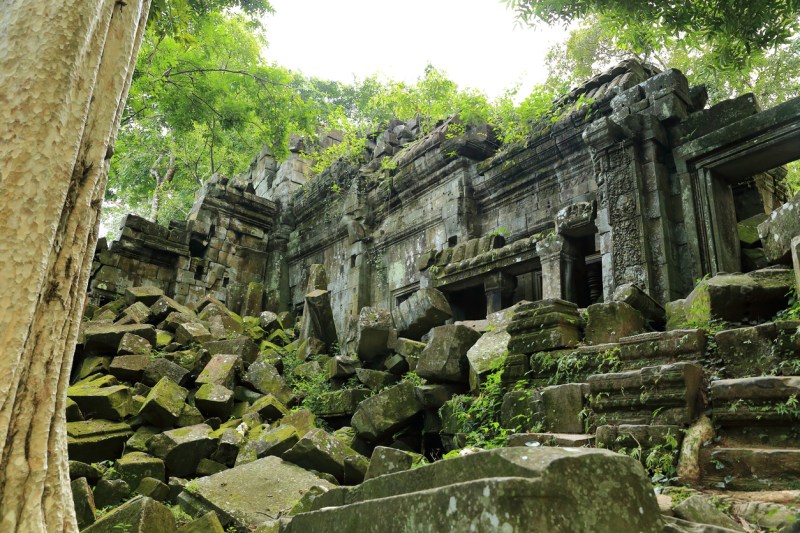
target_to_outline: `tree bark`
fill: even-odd
[[[160,154],[151,167],[150,172],[155,182],[155,186],[151,203],[150,213],[148,219],[156,223],[161,206],[161,199],[163,191],[163,187],[171,182],[174,177],[176,170],[176,159],[174,153],[174,146],[170,148],[169,157],[169,161],[166,172],[162,174],[159,172],[158,167],[163,158],[164,154]]]
[[[0,13],[0,225],[0,347],[0,466],[0,532],[77,531],[68,474],[65,408],[69,372],[81,317],[92,256],[97,238],[98,218],[105,189],[108,164],[147,17],[150,0],[5,0]]]

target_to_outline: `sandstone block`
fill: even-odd
[[[391,334],[394,327],[394,323],[390,312],[384,309],[372,307],[363,307],[360,312],[356,325],[355,352],[362,361],[372,361],[387,353]]]
[[[357,454],[331,435],[321,429],[314,429],[303,436],[293,447],[283,454],[283,459],[304,468],[330,474],[340,482],[344,482],[344,461],[347,456]]]
[[[467,382],[469,378],[469,362],[467,353],[480,338],[480,334],[472,329],[462,325],[446,325],[434,328],[429,343],[423,351],[417,365],[416,372],[420,377],[437,382]]]
[[[195,405],[201,413],[208,417],[218,417],[225,421],[230,415],[233,405],[233,391],[222,385],[214,383],[204,383],[197,391],[195,395]]]
[[[164,505],[151,498],[143,496],[137,496],[117,508],[112,510],[82,532],[101,533],[123,529],[140,533],[173,533],[176,529],[175,522],[172,512]]]
[[[175,383],[165,376],[155,385],[148,395],[138,414],[143,420],[157,427],[166,428],[171,427],[176,424],[183,410],[188,393],[188,391]]]
[[[440,291],[430,288],[425,288],[417,291],[404,301],[399,304],[392,312],[395,325],[399,336],[406,337],[416,340],[420,338],[432,328],[441,325],[452,316],[452,311],[446,297]]]
[[[359,437],[369,441],[375,442],[390,436],[407,425],[415,415],[424,409],[416,394],[414,383],[402,382],[361,402],[352,418],[352,426]]]
[[[197,425],[166,431],[152,438],[148,445],[150,453],[164,460],[169,476],[186,477],[194,474],[201,459],[206,458],[216,449],[217,441],[212,435],[212,428],[204,423]]]
[[[144,374],[144,370],[150,364],[150,359],[148,355],[119,355],[113,358],[109,367],[109,371],[113,376],[122,381],[136,382],[141,380]]]
[[[645,321],[642,314],[628,304],[623,302],[613,301],[615,302],[592,304],[587,309],[588,319],[585,330],[585,337],[588,344],[604,344],[618,342],[620,338],[642,333],[646,330]]]

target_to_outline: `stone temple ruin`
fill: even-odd
[[[643,469],[633,461],[600,449],[672,450],[680,482],[727,490],[800,489],[800,348],[797,316],[781,315],[800,276],[800,198],[788,199],[784,164],[800,158],[800,98],[764,111],[750,94],[708,106],[705,88],[690,86],[684,75],[628,60],[563,96],[553,117],[541,121],[524,143],[502,146],[489,125],[458,127],[454,117],[423,135],[419,120],[395,121],[368,138],[368,161],[359,167],[340,160],[312,179],[302,140],[293,141],[289,158],[280,163],[265,148],[244,175],[212,178],[200,192],[188,219],[163,226],[129,215],[116,242],[98,244],[90,284],[90,304],[70,390],[69,431],[77,509],[91,508],[89,495],[141,494],[88,528],[103,532],[117,512],[174,520],[153,500],[174,501],[198,521],[269,531],[375,531],[389,514],[408,531],[476,530],[481,531],[702,531],[689,522],[713,524],[721,531],[743,529],[698,493],[662,516]],[[496,369],[503,368],[501,425],[511,431],[504,448],[410,470],[412,464],[464,447],[469,432],[460,413]],[[609,471],[621,487],[645,487],[628,501],[586,493],[585,480],[558,473],[569,468],[573,476]],[[288,411],[303,398],[290,382],[321,375],[328,386],[310,410]],[[766,503],[757,509],[733,503],[736,515],[759,525],[773,515],[792,519],[793,507]],[[547,509],[519,509],[516,500],[545,493],[558,500],[572,520]],[[112,459],[127,488],[89,464]],[[252,486],[268,493],[280,480],[294,496],[271,494],[267,502]]]

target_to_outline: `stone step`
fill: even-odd
[[[700,458],[702,481],[704,485],[731,490],[781,490],[798,488],[800,477],[800,449],[774,448],[737,448],[715,447],[701,449]]]
[[[593,421],[595,425],[614,424],[623,424],[646,425],[652,424],[675,425],[686,425],[692,422],[704,407],[704,372],[702,367],[696,364],[683,362],[667,365],[661,365],[624,372],[592,375],[587,380],[589,387],[589,404],[593,412]]]
[[[682,361],[695,362],[702,361],[706,348],[706,335],[703,330],[695,329],[685,330],[681,329],[664,332],[654,332],[625,337],[619,340],[619,355],[623,368],[632,369],[661,364],[665,364]]]
[[[712,408],[712,421],[717,428],[718,446],[731,448],[746,447],[800,448],[800,377],[792,376],[762,376],[758,377],[718,380],[710,383],[710,396]]]
[[[593,447],[595,440],[595,436],[591,434],[551,433],[516,433],[509,436],[507,442],[507,446],[512,447],[518,447],[522,446],[535,447],[538,445],[548,446],[581,448],[579,447]]]

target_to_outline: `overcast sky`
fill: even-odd
[[[514,16],[500,0],[270,0],[276,14],[267,17],[266,26],[269,46],[265,52],[267,59],[310,76],[347,82],[377,73],[396,80],[413,82],[422,75],[426,65],[430,63],[443,70],[462,88],[476,88],[493,97],[500,95],[505,89],[521,81],[523,91],[546,78],[544,56],[553,43],[565,38],[566,32],[560,28],[535,29],[515,27]]]

